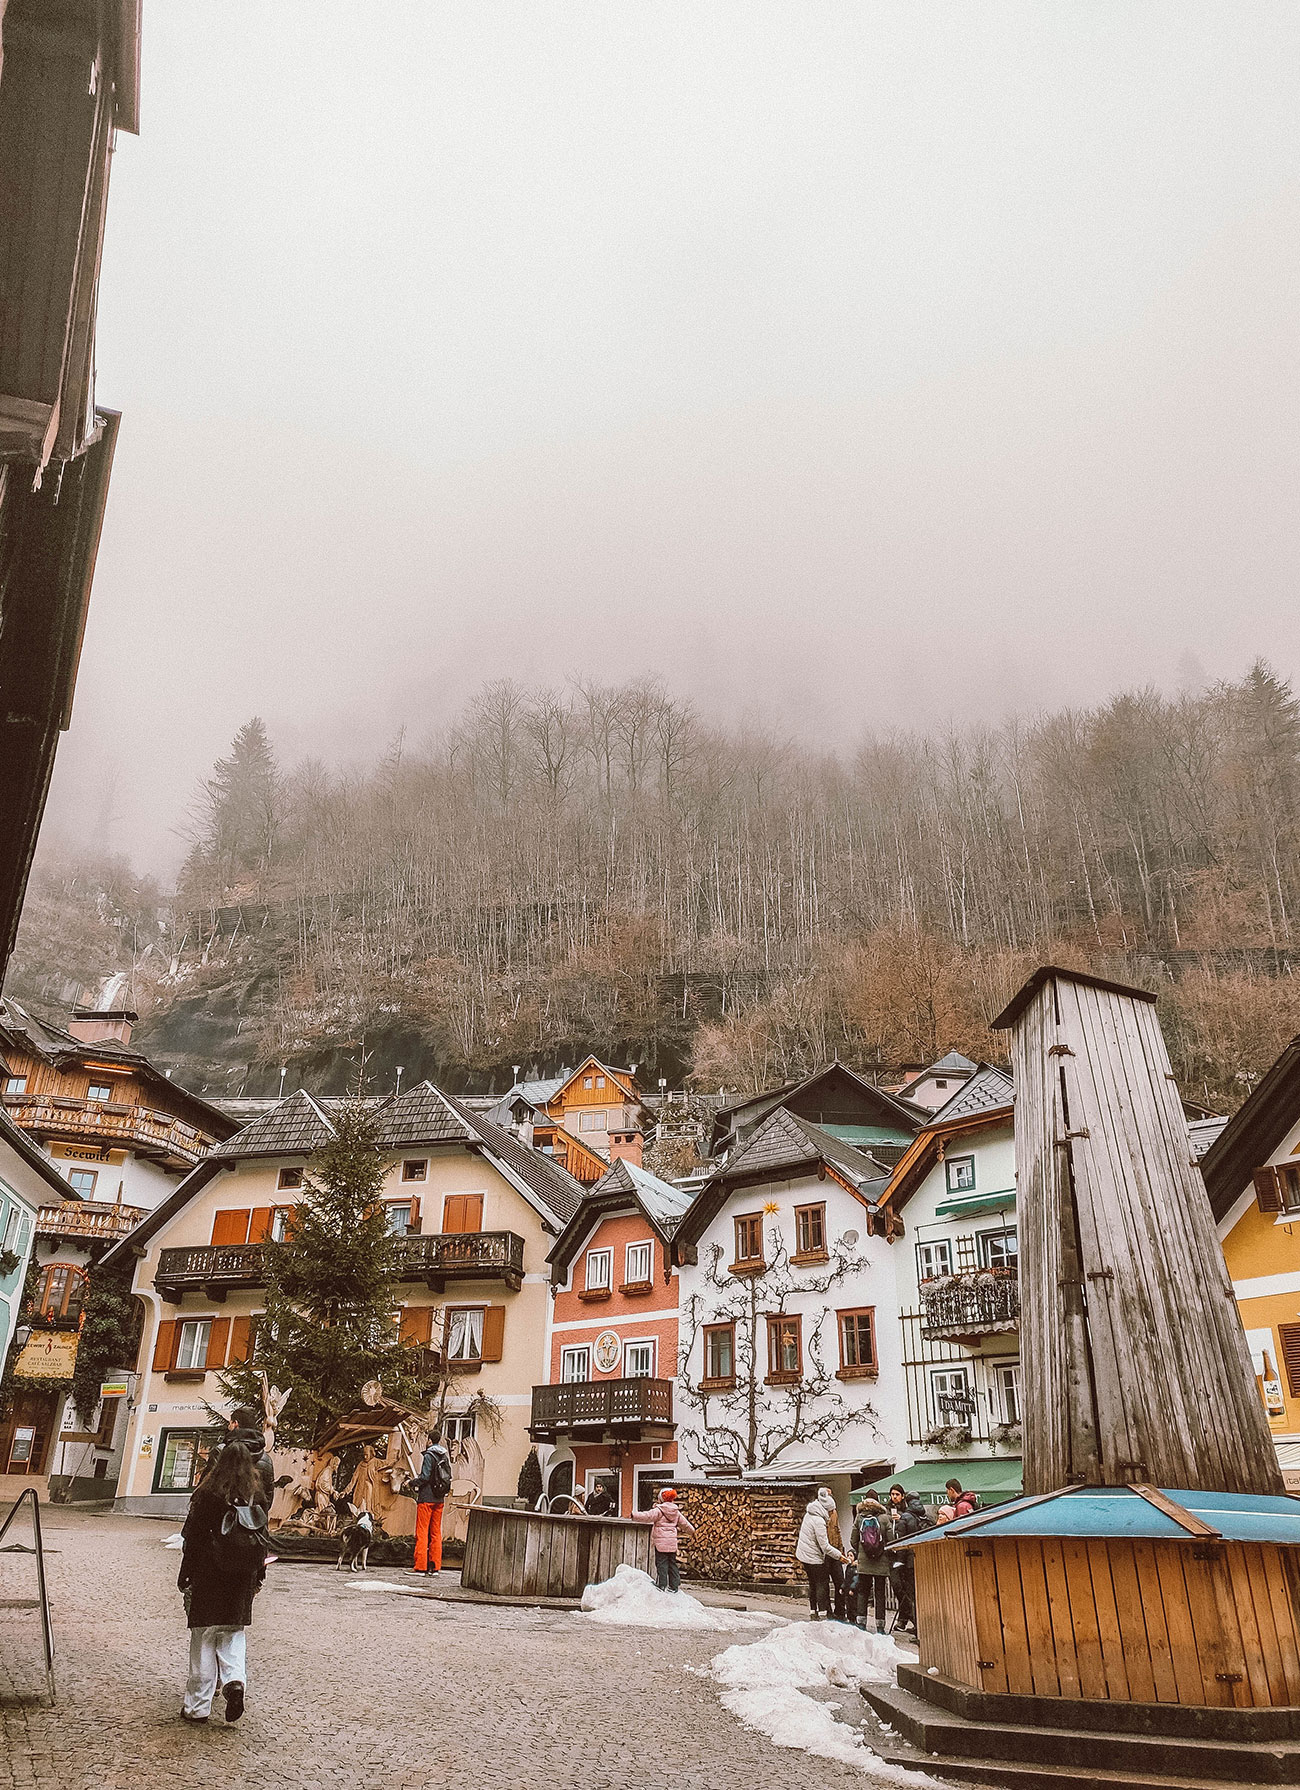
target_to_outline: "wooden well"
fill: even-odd
[[[997,1537],[975,1530],[914,1548],[922,1666],[985,1693],[1084,1700],[1245,1709],[1300,1705],[1300,1548],[1264,1543],[1137,1540],[1117,1537]]]
[[[580,1598],[587,1585],[611,1578],[619,1564],[628,1564],[649,1573],[651,1562],[650,1526],[619,1518],[555,1515],[533,1511],[479,1505],[470,1509],[461,1579],[463,1588],[509,1597]]]

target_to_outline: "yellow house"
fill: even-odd
[[[1300,1040],[1293,1039],[1208,1150],[1201,1164],[1260,1388],[1288,1489],[1300,1492]]]
[[[446,1428],[486,1502],[511,1499],[528,1449],[532,1387],[545,1379],[549,1321],[548,1252],[582,1197],[581,1187],[557,1164],[425,1082],[383,1106],[377,1117],[380,1145],[390,1158],[383,1197],[402,1261],[398,1291],[403,1335],[414,1343],[443,1347],[454,1375]],[[208,1407],[222,1404],[217,1374],[229,1361],[249,1358],[263,1302],[263,1254],[282,1239],[310,1156],[333,1131],[327,1105],[299,1091],[216,1148],[151,1216],[105,1258],[106,1263],[136,1257],[133,1288],[147,1310],[117,1500],[120,1510],[180,1514],[216,1435]]]

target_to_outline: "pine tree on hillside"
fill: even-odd
[[[271,866],[280,825],[281,779],[263,720],[255,716],[243,725],[235,735],[229,756],[218,760],[199,792],[195,849],[186,872],[191,880],[200,869],[208,869],[223,890],[244,877],[260,875]]]
[[[254,1360],[227,1368],[220,1380],[226,1399],[260,1408],[260,1373],[281,1390],[291,1392],[277,1431],[281,1444],[307,1446],[331,1420],[357,1405],[366,1382],[377,1379],[389,1397],[416,1405],[426,1403],[431,1386],[422,1368],[422,1352],[400,1342],[394,1289],[395,1249],[381,1200],[386,1162],[376,1143],[373,1123],[363,1107],[353,1104],[334,1117],[335,1135],[310,1161],[286,1241],[266,1248],[266,1314],[258,1321]]]

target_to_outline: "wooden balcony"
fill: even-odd
[[[444,1291],[448,1280],[501,1280],[515,1292],[522,1286],[524,1270],[524,1239],[517,1234],[505,1231],[416,1235],[397,1239],[394,1244],[398,1281],[421,1281],[438,1294]],[[273,1243],[162,1249],[153,1285],[163,1299],[178,1304],[187,1291],[198,1291],[217,1302],[223,1302],[230,1290],[264,1286],[266,1252],[282,1246]]]
[[[143,1106],[46,1095],[33,1098],[11,1098],[4,1103],[12,1123],[43,1141],[55,1140],[127,1149],[172,1168],[188,1169],[200,1162],[216,1141],[174,1117]]]
[[[71,1202],[57,1206],[40,1207],[37,1214],[36,1236],[49,1240],[64,1240],[93,1242],[98,1240],[115,1241],[129,1234],[146,1214],[146,1209],[125,1205],[87,1201],[83,1203]]]
[[[576,1441],[595,1442],[669,1438],[674,1432],[672,1380],[638,1377],[533,1386],[530,1434],[534,1440],[553,1441],[563,1434]]]
[[[921,1336],[957,1341],[1016,1331],[1019,1325],[1020,1299],[1017,1276],[1010,1270],[992,1270],[953,1276],[921,1286],[920,1292],[922,1315]]]

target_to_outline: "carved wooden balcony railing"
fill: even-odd
[[[42,1207],[37,1211],[36,1234],[40,1238],[79,1240],[117,1240],[129,1234],[146,1214],[146,1210],[133,1206],[87,1201],[83,1203],[71,1202],[63,1205]]]
[[[644,1428],[669,1431],[673,1428],[673,1382],[667,1379],[634,1377],[533,1386],[531,1432],[536,1440],[572,1432],[591,1432],[593,1437],[610,1431],[632,1440]]]
[[[519,1234],[503,1231],[417,1235],[396,1239],[394,1247],[398,1280],[425,1282],[433,1291],[442,1292],[450,1280],[502,1280],[515,1292],[522,1286],[524,1270],[524,1240]],[[163,1248],[154,1279],[155,1288],[164,1299],[177,1304],[186,1291],[200,1291],[220,1303],[231,1290],[264,1286],[266,1252],[282,1246],[272,1243]]]
[[[43,1095],[35,1098],[11,1097],[4,1102],[9,1116],[18,1127],[40,1137],[126,1148],[147,1156],[154,1156],[174,1166],[193,1167],[212,1149],[215,1140],[170,1115],[142,1106],[62,1096]]]

